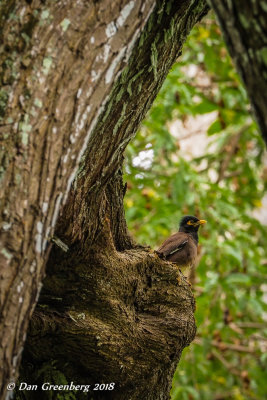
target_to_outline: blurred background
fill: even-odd
[[[218,26],[213,16],[209,14],[203,22],[194,28],[184,47],[183,55],[170,72],[150,112],[127,151],[124,180],[129,184],[125,200],[126,215],[130,231],[138,242],[156,248],[172,233],[177,231],[180,218],[188,213],[209,221],[200,231],[200,246],[201,260],[197,268],[192,289],[196,298],[197,307],[195,316],[198,329],[194,342],[184,351],[173,381],[172,400],[232,400],[254,399],[261,400],[267,397],[267,279],[267,157],[264,144],[252,116],[245,90],[229,57]]]

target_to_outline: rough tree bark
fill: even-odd
[[[253,109],[264,139],[267,144],[267,47],[267,6],[265,0],[209,0],[217,16],[222,29],[223,34],[231,56],[233,59],[246,87]]]
[[[48,257],[47,273],[39,304],[32,318],[23,358],[22,379],[29,383],[40,382],[49,375],[49,380],[74,380],[78,383],[116,382],[115,390],[105,394],[117,399],[167,399],[172,376],[183,348],[190,343],[195,334],[194,301],[189,287],[174,265],[161,261],[148,249],[138,248],[128,234],[123,211],[123,195],[125,190],[121,176],[123,152],[156,95],[169,69],[179,54],[187,34],[193,25],[209,10],[204,0],[156,1],[127,0],[101,1],[69,0],[56,2],[51,0],[4,0],[0,3],[1,57],[0,75],[2,86],[0,97],[1,135],[1,261],[0,379],[2,384],[0,398],[4,399],[8,382],[16,379],[29,321],[37,301]],[[53,241],[57,243],[50,253]]]

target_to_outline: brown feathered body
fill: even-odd
[[[181,268],[184,275],[188,277],[192,268],[196,265],[197,257],[197,239],[193,237],[190,233],[181,232],[177,232],[169,237],[159,248],[157,251],[158,254],[167,260],[177,264]]]

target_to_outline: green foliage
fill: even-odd
[[[171,71],[135,140],[128,146],[124,179],[129,183],[125,200],[126,214],[129,228],[139,242],[156,248],[168,235],[177,230],[179,220],[183,214],[194,214],[209,221],[200,233],[201,260],[196,272],[196,280],[193,288],[197,303],[196,320],[198,328],[197,339],[184,352],[173,381],[172,400],[264,399],[267,392],[266,367],[266,340],[263,316],[266,309],[263,299],[267,289],[262,283],[266,280],[267,240],[266,228],[253,215],[260,206],[267,186],[266,169],[263,164],[264,145],[256,125],[252,120],[245,91],[227,53],[218,26],[211,16],[193,30],[185,46],[183,55]],[[197,136],[192,136],[190,144],[192,154],[184,149],[181,138],[170,134],[171,123],[178,119],[185,125],[191,120],[200,116],[209,116],[213,111],[214,117],[207,130],[202,154],[195,155]]]

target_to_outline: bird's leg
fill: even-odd
[[[192,287],[192,285],[190,281],[189,281],[187,277],[185,277],[185,279],[189,286]]]
[[[179,274],[178,272],[177,281],[179,285],[182,283],[181,275],[181,271],[180,268],[178,268]]]
[[[179,270],[182,274],[184,277],[187,284],[191,287],[192,287],[192,285],[187,276],[184,275],[180,268],[179,269]]]

